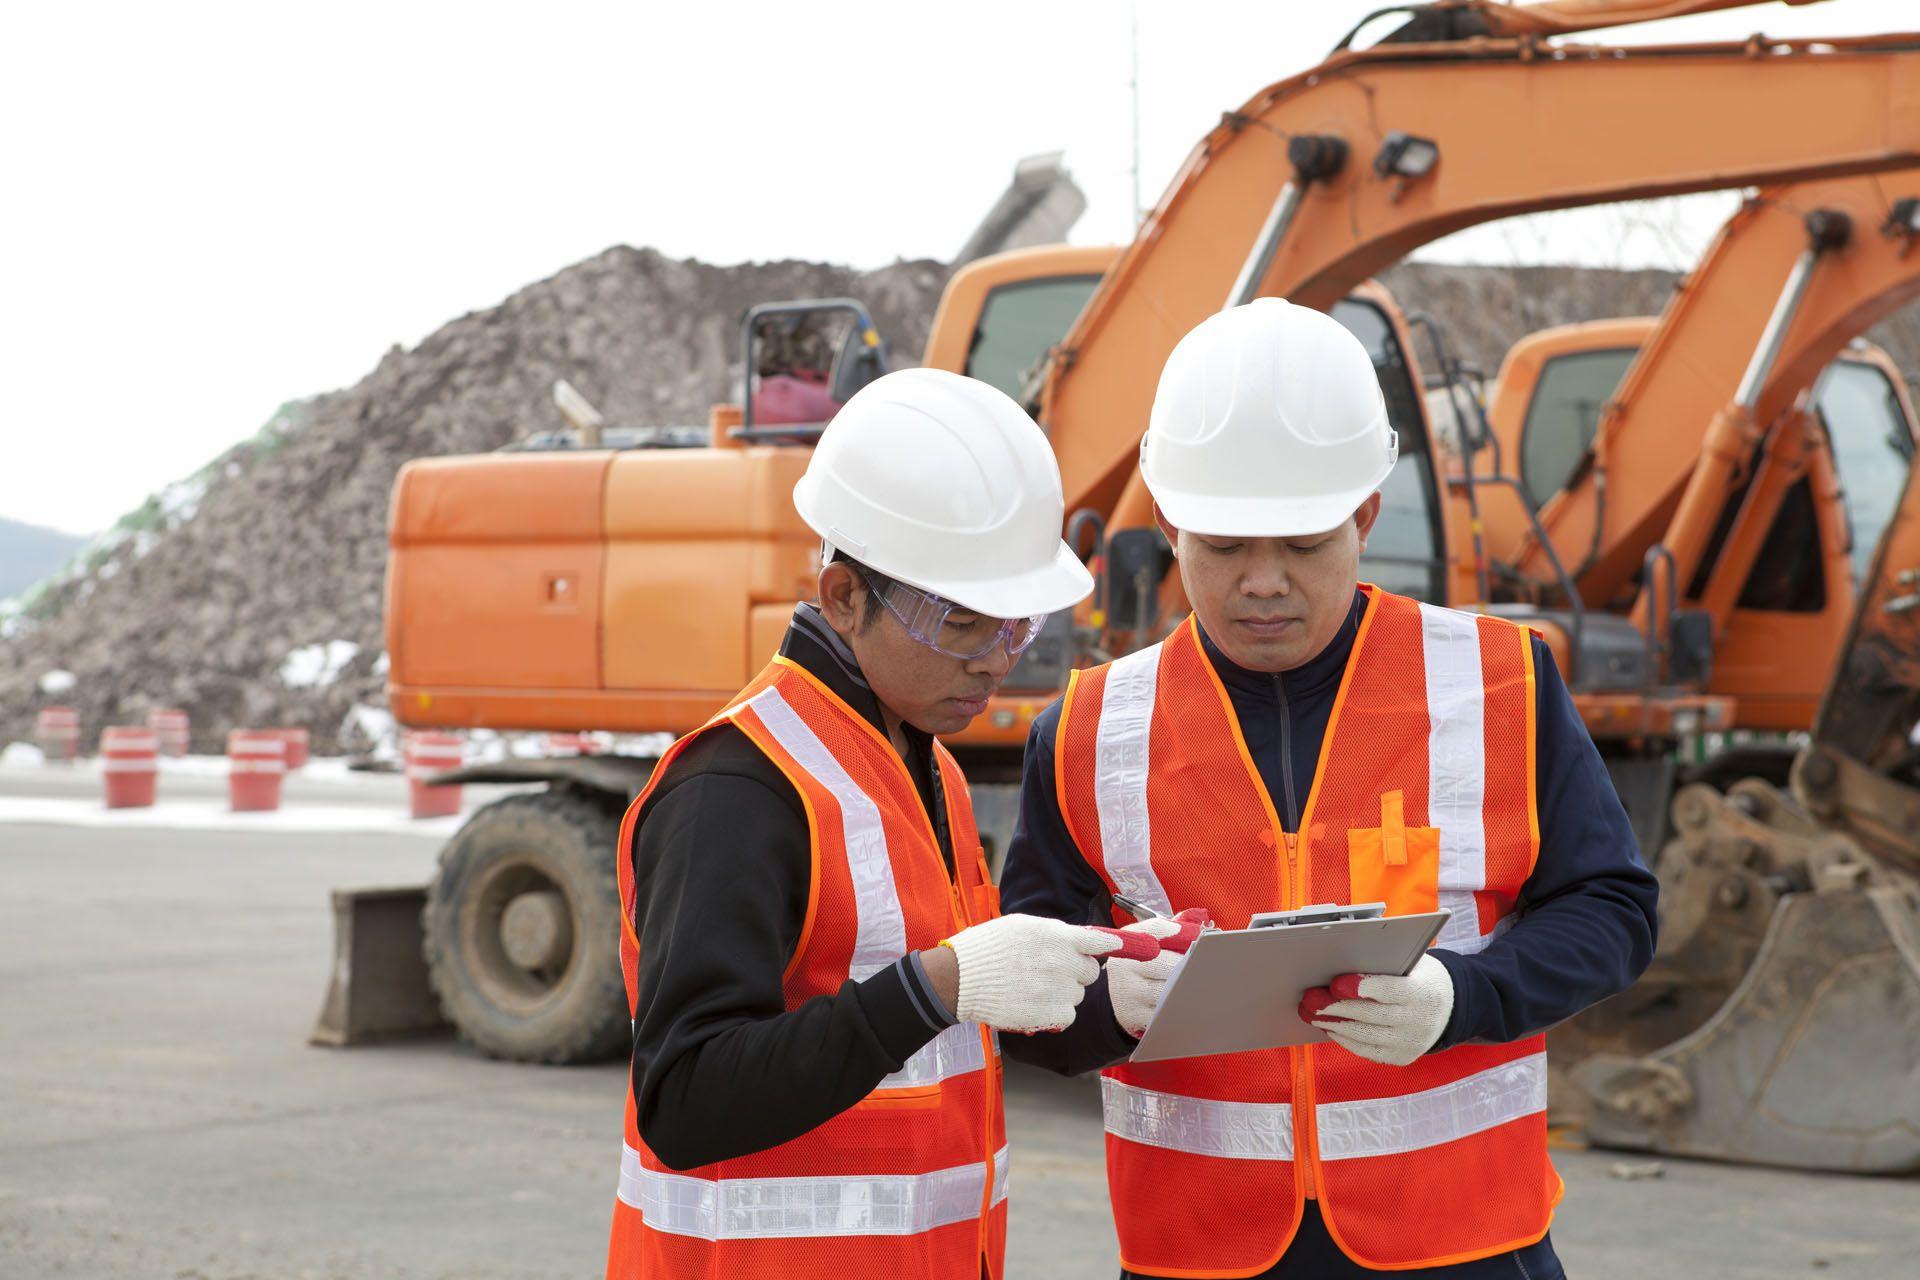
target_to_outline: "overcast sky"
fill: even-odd
[[[897,257],[950,257],[1023,154],[1060,148],[1092,204],[1072,238],[1085,244],[1127,238],[1132,226],[1128,5],[988,0],[932,5],[566,3],[195,4],[5,5],[0,28],[0,179],[8,192],[0,274],[0,516],[91,532],[258,428],[283,401],[356,382],[391,343],[413,344],[444,322],[621,241],[717,262],[797,256],[874,266]],[[1138,7],[1141,189],[1150,205],[1195,139],[1263,86],[1317,61],[1377,0],[1142,0]],[[1422,255],[1449,260],[1684,266],[1729,206],[1705,197],[1677,211],[1553,215],[1458,236]],[[1769,4],[1621,33],[1624,40],[1865,33],[1916,25],[1911,0],[1827,0],[1801,9]]]

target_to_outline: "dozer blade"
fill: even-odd
[[[333,891],[334,959],[325,1001],[308,1043],[340,1047],[405,1036],[442,1032],[450,1029],[430,984],[423,956],[421,915],[426,899],[426,886]]]
[[[1725,1003],[1692,1033],[1644,1057],[1602,1052],[1572,1065],[1571,1077],[1587,1095],[1589,1135],[1596,1144],[1689,1156],[1846,1172],[1902,1173],[1920,1169],[1920,903],[1907,886],[1882,886],[1784,894],[1778,902],[1753,963]]]

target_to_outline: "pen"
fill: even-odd
[[[1116,892],[1111,895],[1112,901],[1139,920],[1152,919],[1168,919],[1163,914],[1131,898]]]

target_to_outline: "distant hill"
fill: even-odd
[[[0,600],[16,596],[61,567],[86,544],[87,538],[36,525],[0,518]]]

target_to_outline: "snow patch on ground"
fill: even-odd
[[[278,671],[280,682],[290,688],[313,688],[332,684],[360,651],[357,643],[342,639],[299,647],[289,653]]]
[[[357,704],[344,716],[337,735],[343,748],[378,762],[397,764],[400,759],[398,727],[391,713],[384,708],[366,704]]]
[[[144,809],[106,809],[100,800],[80,798],[0,796],[0,824],[40,824],[126,830],[149,829],[347,834],[360,833],[415,835],[443,841],[457,832],[466,815],[423,819],[411,819],[404,808],[378,809],[368,806],[331,804],[287,805],[270,812],[233,813],[224,801],[211,799],[169,801]]]
[[[11,767],[42,767],[46,761],[45,753],[38,747],[26,742],[12,742],[0,751],[0,765]]]
[[[167,485],[157,496],[157,501],[169,527],[173,527],[192,519],[209,486],[209,477],[201,474]]]

